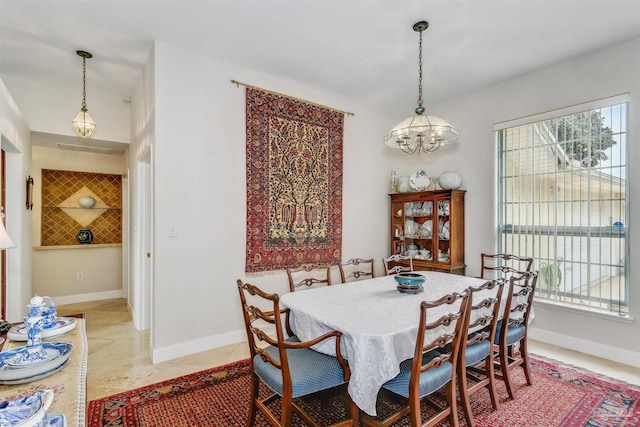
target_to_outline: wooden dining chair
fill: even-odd
[[[416,342],[413,358],[403,361],[400,365],[400,374],[383,384],[382,388],[406,399],[406,405],[395,413],[383,419],[379,416],[374,418],[364,412],[360,420],[366,426],[389,426],[408,415],[411,426],[431,427],[448,417],[452,427],[458,427],[456,387],[456,376],[459,351],[469,297],[468,290],[461,293],[452,293],[432,302],[425,301],[421,302]],[[433,401],[428,402],[437,408],[436,414],[426,420],[422,420],[421,400],[428,399],[430,395],[443,388],[446,392],[446,405],[440,407]],[[432,316],[430,313],[434,308],[451,304],[450,312],[443,315]],[[437,337],[425,343],[425,332]]]
[[[293,292],[299,289],[307,289],[320,286],[331,285],[330,274],[331,264],[307,264],[296,268],[287,268],[287,272],[289,283],[290,291]]]
[[[385,271],[385,275],[391,275],[396,274],[402,272],[409,272],[413,271],[413,261],[411,257],[394,254],[387,258],[382,258]]]
[[[494,279],[503,278],[508,279],[510,275],[516,274],[520,274],[523,272],[530,271],[533,263],[533,258],[528,257],[524,257],[508,254],[489,254],[481,253],[481,278],[488,279]]]
[[[504,380],[509,396],[513,400],[514,394],[510,374],[510,370],[520,366],[524,371],[526,382],[529,386],[533,383],[527,345],[527,333],[530,313],[532,306],[534,293],[539,273],[538,271],[529,271],[510,278],[508,292],[503,316],[497,323],[494,343],[499,347],[498,356],[499,360],[495,364],[500,366],[500,374],[495,376]],[[518,351],[514,350],[517,345]]]
[[[354,258],[339,264],[339,269],[342,283],[345,283],[375,277],[374,268],[374,259],[369,259]]]
[[[315,427],[320,427],[294,400],[295,398],[346,385],[351,374],[348,366],[340,352],[341,334],[336,331],[329,332],[309,341],[301,342],[295,335],[285,339],[282,322],[282,314],[287,313],[287,309],[280,309],[278,294],[269,294],[253,285],[237,280],[250,353],[252,375],[251,390],[251,402],[246,427],[254,427],[257,411],[261,412],[273,426],[286,427],[291,426],[294,411],[308,424]],[[359,409],[351,400],[349,394],[345,392],[347,409],[352,418],[333,424],[334,427],[358,426]],[[335,357],[318,352],[309,347],[329,339],[335,339]],[[270,410],[268,405],[276,399],[281,399],[281,412],[279,417]],[[269,390],[269,397],[260,398],[259,390],[261,381]],[[262,306],[269,302],[269,311],[264,311],[257,306],[249,303],[248,298]],[[275,325],[275,338],[266,326]]]
[[[494,371],[494,342],[499,314],[500,304],[506,281],[503,278],[486,282],[480,286],[470,287],[469,315],[464,322],[463,337],[459,353],[458,374],[460,395],[467,425],[471,427],[475,425],[470,402],[471,396],[484,388],[488,389],[492,405],[495,410],[499,410],[499,402],[496,390],[496,379]],[[468,379],[472,380],[470,385]],[[485,293],[491,291],[489,295]],[[483,297],[479,297],[481,292]]]

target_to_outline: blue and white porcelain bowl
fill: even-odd
[[[426,278],[422,275],[418,273],[407,272],[405,273],[399,273],[393,276],[398,284],[406,286],[419,286],[423,284]]]
[[[33,394],[15,400],[0,402],[0,427],[32,427],[41,425],[41,422],[46,415],[46,411],[52,403],[54,394],[53,390],[41,390]]]

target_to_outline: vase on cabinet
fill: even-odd
[[[446,171],[441,174],[438,179],[438,183],[442,189],[447,189],[445,190],[453,189],[457,189],[461,186],[462,182],[462,178],[460,174],[454,171]]]
[[[398,191],[401,193],[406,193],[410,191],[410,177],[408,176],[402,176],[398,178]]]

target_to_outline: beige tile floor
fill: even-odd
[[[87,379],[87,401],[91,400],[205,369],[228,363],[249,357],[246,343],[236,344],[153,365],[149,353],[149,331],[136,331],[127,309],[126,299],[115,299],[94,302],[58,306],[59,315],[63,315],[84,312],[87,320],[87,333],[89,349]],[[530,340],[529,344],[531,353],[579,367],[630,383],[640,385],[640,369],[620,364],[536,341]]]

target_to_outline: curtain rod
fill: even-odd
[[[337,112],[341,113],[347,116],[354,116],[354,113],[345,111],[324,105],[315,103],[292,96],[272,91],[266,89],[251,85],[232,79],[231,83],[236,85],[238,87],[242,85],[248,88],[258,89],[259,90],[276,94],[284,97],[303,102],[316,106],[328,109]]]

